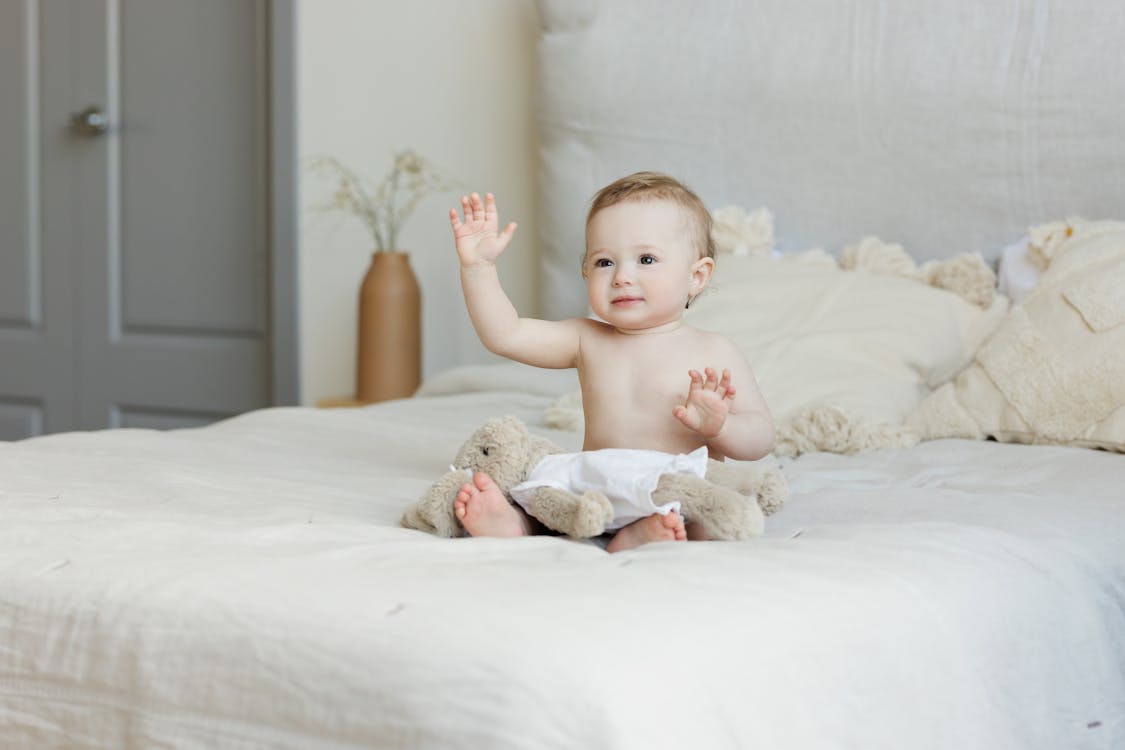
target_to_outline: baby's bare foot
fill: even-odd
[[[611,553],[634,548],[646,543],[661,541],[685,541],[687,537],[683,520],[675,510],[663,515],[656,513],[646,518],[636,521],[621,529],[607,545],[606,550]]]
[[[473,481],[463,484],[454,503],[455,514],[470,535],[489,537],[513,537],[530,535],[530,526],[527,517],[521,510],[511,505],[503,493],[491,478],[484,471],[474,474]]]

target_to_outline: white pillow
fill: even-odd
[[[859,419],[873,423],[899,425],[932,390],[948,380],[969,363],[976,349],[997,328],[1007,309],[1007,299],[997,296],[986,311],[955,294],[913,279],[838,268],[827,255],[816,252],[779,258],[720,256],[709,290],[695,301],[685,317],[693,325],[727,334],[745,353],[777,422],[786,422],[804,409],[833,403]]]
[[[910,420],[913,427],[925,438],[952,437],[981,438],[987,436],[1011,442],[1068,444],[1125,451],[1125,223],[1076,221],[1051,223],[1031,230],[1031,254],[1047,269],[1027,298],[1015,307],[994,336],[976,355],[976,361],[952,382],[927,399]]]

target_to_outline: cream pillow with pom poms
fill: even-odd
[[[774,239],[774,218],[772,213],[767,207],[761,207],[747,214],[741,207],[731,205],[712,212],[712,236],[717,252],[738,256],[753,255],[769,255],[773,249]]]
[[[749,361],[779,426],[812,408],[834,404],[833,419],[845,413],[852,437],[861,434],[857,424],[866,424],[868,436],[880,425],[899,426],[928,394],[967,365],[980,344],[996,329],[1007,310],[1007,299],[995,296],[986,309],[956,293],[902,275],[907,267],[898,251],[872,250],[877,245],[869,243],[866,251],[852,254],[858,267],[879,258],[879,269],[896,268],[895,274],[843,269],[825,262],[825,255],[768,257],[723,257],[716,262],[712,291],[703,297],[684,315],[687,323],[724,334],[738,345]]]
[[[1102,448],[1125,452],[1125,223],[1070,220],[1041,225],[1030,230],[1032,256],[1045,270],[1033,290],[1010,314],[992,338],[977,352],[973,364],[922,403],[909,422],[923,438],[955,437],[977,439],[988,436],[1007,442],[1050,443]]]

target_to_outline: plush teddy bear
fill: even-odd
[[[510,488],[522,482],[544,456],[565,452],[563,448],[529,432],[519,418],[509,416],[488,420],[463,444],[450,471],[437,480],[422,497],[403,514],[401,525],[446,537],[466,536],[466,532],[454,513],[454,501],[460,489],[478,470],[487,473],[511,501]],[[691,474],[662,474],[652,497],[655,505],[679,500],[684,519],[700,524],[710,538],[718,540],[750,539],[762,534],[764,514],[775,512],[785,501],[788,491],[783,475],[777,465],[731,464],[709,460],[705,479]],[[601,535],[613,518],[613,508],[603,493],[593,491],[578,494],[550,487],[534,488],[528,506],[529,514],[550,530],[578,539]]]

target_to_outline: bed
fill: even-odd
[[[1101,398],[1061,403],[1082,425],[1028,411],[990,374],[992,341],[1029,340],[1026,325],[1120,269],[1118,226],[1065,217],[1111,218],[1125,203],[1125,148],[1116,134],[1125,71],[1101,62],[1125,29],[1125,12],[1106,3],[940,4],[729,2],[675,5],[653,16],[643,0],[543,1],[540,47],[542,190],[555,210],[544,213],[543,292],[550,315],[584,314],[576,270],[584,203],[601,183],[643,166],[679,174],[714,207],[738,206],[714,295],[699,304],[699,321],[726,327],[746,348],[789,438],[779,462],[790,496],[755,541],[647,545],[611,556],[596,544],[557,537],[444,539],[400,526],[403,511],[444,471],[471,430],[491,416],[511,414],[566,449],[580,446],[572,374],[505,364],[459,368],[429,380],[416,397],[358,409],[267,408],[195,430],[69,433],[0,445],[0,747],[23,748],[951,748],[1125,748],[1125,434],[1116,347],[1123,329],[1112,303],[1034,335],[1100,348]],[[966,250],[992,261],[1022,236],[1047,268],[1025,301],[973,297],[953,271],[990,265],[956,259]],[[829,414],[847,429],[838,443],[810,430]],[[1082,116],[1062,117],[1058,104],[1088,96]],[[800,45],[779,45],[779,29],[800,29]]]

